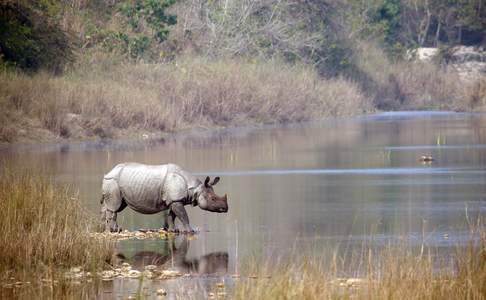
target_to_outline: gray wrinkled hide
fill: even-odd
[[[117,212],[123,209],[125,205],[140,213],[147,214],[153,214],[168,209],[171,204],[176,201],[180,201],[188,205],[192,199],[192,191],[197,187],[202,184],[201,181],[175,164],[155,165],[147,165],[135,163],[125,163],[115,166],[108,174],[104,175],[102,187],[103,196],[102,201],[106,208],[113,212]]]

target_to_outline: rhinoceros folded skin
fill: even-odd
[[[142,214],[153,214],[169,209],[173,220],[176,216],[184,223],[185,227],[189,229],[188,218],[183,206],[189,204],[198,205],[203,209],[211,211],[227,212],[227,197],[218,197],[211,188],[219,181],[219,177],[215,178],[213,183],[209,183],[209,176],[203,184],[198,178],[174,164],[156,165],[148,165],[136,163],[123,163],[117,165],[108,173],[104,176],[102,186],[101,215],[106,229],[113,231],[119,231],[116,221],[116,214],[120,212],[127,206]]]

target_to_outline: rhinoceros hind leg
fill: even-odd
[[[119,189],[118,184],[115,180],[111,179],[104,179],[102,186],[101,213],[101,223],[105,231],[117,232],[121,231],[116,221],[117,216],[117,212],[121,212],[127,205],[125,201],[123,200]]]
[[[102,197],[101,201],[102,205],[104,205],[113,212],[117,212],[124,203],[121,194],[118,184],[115,179],[104,179],[102,185]]]
[[[101,210],[101,222],[102,230],[105,231],[116,232],[120,232],[121,230],[116,221],[117,217],[117,213],[112,211],[103,204]]]
[[[117,219],[117,213],[109,210],[107,210],[107,216],[106,227],[104,228],[109,228],[110,232],[121,232],[122,230],[122,228],[118,226],[116,219]]]

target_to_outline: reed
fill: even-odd
[[[336,266],[340,264],[347,264],[347,260],[342,260],[338,254],[334,255],[332,261],[325,264],[314,255],[302,257],[273,267],[252,263],[246,268],[259,279],[241,280],[235,287],[234,299],[486,299],[486,234],[483,227],[475,227],[473,234],[475,238],[466,246],[457,246],[456,250],[446,259],[431,248],[418,249],[403,245],[388,246],[380,250],[367,248],[357,265],[366,267],[365,273],[358,278],[339,278]]]
[[[79,204],[75,194],[65,187],[59,187],[43,176],[27,171],[15,171],[11,169],[2,169],[0,176],[0,238],[0,275],[3,280],[12,276],[43,278],[45,274],[53,274],[73,266],[81,266],[88,270],[96,270],[110,260],[113,250],[113,245],[109,242],[95,239],[89,236],[89,232],[95,229],[96,222]]]

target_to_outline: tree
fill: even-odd
[[[400,0],[383,0],[375,9],[370,11],[370,22],[374,28],[374,30],[380,32],[382,37],[382,41],[388,53],[392,56],[396,56],[403,53],[405,46],[404,41],[401,36],[402,26],[400,20],[402,12],[402,5]]]
[[[0,54],[5,62],[25,70],[36,71],[43,68],[57,73],[61,72],[65,64],[73,60],[73,53],[69,37],[60,27],[58,23],[51,13],[52,7],[49,1],[40,2],[20,1],[2,1],[0,4]]]
[[[127,23],[136,34],[132,37],[127,36],[128,45],[128,53],[134,58],[142,56],[146,49],[150,48],[150,39],[144,31],[145,25],[150,28],[153,38],[159,43],[160,43],[166,40],[169,33],[169,26],[175,25],[177,23],[177,19],[175,15],[166,14],[166,9],[175,3],[175,0],[134,0],[123,3],[120,9],[121,13],[126,17]]]

